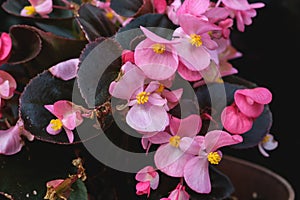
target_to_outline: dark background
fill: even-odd
[[[271,108],[273,119],[273,124],[270,131],[275,135],[275,139],[279,141],[279,145],[277,149],[270,152],[270,157],[266,158],[261,155],[257,148],[234,152],[234,155],[254,162],[267,167],[280,175],[290,182],[295,191],[297,200],[297,194],[300,193],[300,167],[298,159],[300,150],[299,129],[300,122],[299,111],[299,82],[300,78],[298,73],[300,65],[299,61],[300,55],[300,0],[267,0],[258,2],[264,2],[266,6],[257,10],[257,15],[253,20],[253,25],[247,26],[244,33],[237,33],[235,31],[232,35],[232,43],[244,56],[231,62],[239,71],[239,75],[262,86],[267,87],[273,94],[273,99],[269,106]]]

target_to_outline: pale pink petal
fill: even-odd
[[[149,136],[149,141],[150,139],[151,143],[156,144],[161,144],[168,143],[171,137],[171,136],[168,132],[162,131],[164,132],[160,132],[150,137]]]
[[[123,65],[128,65],[129,70],[121,77],[119,81],[115,82],[112,82],[115,84],[111,84],[109,90],[110,94],[114,97],[122,99],[129,100],[137,89],[142,87],[144,86],[144,82],[145,76],[141,70],[133,64],[129,62],[127,62]]]
[[[178,67],[178,71],[177,69],[179,75],[183,78],[188,81],[198,81],[198,80],[202,79],[202,77],[200,71],[193,71],[188,68],[182,63],[180,62]]]
[[[155,169],[151,166],[145,166],[145,167],[141,169],[136,173],[135,178],[138,181],[143,181],[141,182],[150,181],[157,175],[158,175]],[[150,175],[153,174],[153,176]]]
[[[162,95],[167,99],[167,103],[168,109],[171,109],[175,107],[179,102],[179,100],[180,100],[183,93],[183,89],[181,88],[179,89],[171,91],[165,90],[164,90]]]
[[[204,141],[204,137],[202,136],[197,136],[193,138],[187,137],[183,137],[180,141],[179,147],[183,152],[188,153],[194,155],[198,155],[199,152],[201,148],[201,146]]]
[[[160,106],[165,106],[163,105],[167,104],[167,100],[163,98],[158,94],[156,93],[151,93],[153,94],[149,95],[149,100],[147,101],[153,105]]]
[[[9,82],[10,81],[6,80],[4,82],[0,84],[0,98],[6,98],[6,99],[8,98],[10,94],[10,89]]]
[[[215,23],[221,20],[222,20],[226,19],[229,15],[230,14],[229,10],[223,7],[214,7],[212,8],[211,8],[205,12],[205,15],[210,19],[208,20],[212,23]]]
[[[73,107],[73,106],[72,102],[71,102],[67,100],[58,100],[60,101],[56,101],[53,105],[53,113],[58,119],[62,120],[66,114],[74,112]]]
[[[20,138],[21,130],[19,126],[13,126],[8,129],[4,130],[0,130],[0,156],[1,154],[8,155],[12,155],[17,153],[22,149],[23,145],[23,144],[21,137]]]
[[[60,133],[62,129],[63,128],[61,128],[57,130],[55,130],[52,128],[53,124],[49,123],[47,127],[46,128],[47,133],[49,133],[51,135],[56,135]]]
[[[76,59],[72,59],[58,63],[58,64],[49,68],[49,70],[53,76],[55,76],[62,79],[63,80],[69,80],[75,78],[77,75],[79,60],[80,59],[74,58]]]
[[[240,143],[244,140],[243,139],[240,135],[232,135],[226,132],[227,131],[218,130],[214,130],[209,132],[205,135],[204,144],[205,142],[206,151],[208,152],[212,152],[216,151],[220,148],[224,146],[234,145],[235,144]]]
[[[228,106],[226,107],[225,107],[221,114],[221,120],[222,124],[227,131],[233,134],[242,134],[248,131],[252,128],[253,124],[253,119],[247,116],[240,112],[236,106]]]
[[[66,128],[64,128],[65,131],[67,135],[69,141],[71,144],[74,140],[74,135],[72,131],[73,130],[70,130]]]
[[[7,90],[7,82],[8,82],[9,87],[9,91],[8,95],[7,95],[7,91],[5,93],[6,95],[3,96],[1,95],[1,98],[5,99],[9,99],[13,96],[15,91],[17,87],[17,85],[16,81],[13,76],[12,76],[7,72],[3,70],[0,70],[0,84],[1,86],[4,82],[6,83],[2,86],[4,87],[3,89]],[[2,93],[2,91],[0,92],[1,93]]]
[[[151,40],[151,41],[155,43],[168,44],[174,44],[179,42],[175,40],[168,40],[157,35],[146,28],[142,26],[140,26],[140,28],[147,38]]]
[[[54,114],[54,105],[44,105],[44,106],[47,110],[53,114]]]
[[[38,1],[37,5],[35,2],[36,5],[34,5],[36,12],[42,16],[48,15],[48,14],[52,12],[53,8],[53,4],[52,0],[45,0],[41,1]],[[30,0],[32,1],[34,0]]]
[[[170,120],[170,130],[173,135],[177,135],[181,137],[192,137],[198,134],[202,126],[202,121],[200,116],[195,114],[192,114],[182,119],[176,118],[177,117],[172,117]]]
[[[156,167],[163,172],[168,175],[174,177],[182,177],[183,175],[183,170],[186,163],[189,160],[194,156],[192,155],[183,153],[179,148],[174,147],[168,143],[168,144],[161,145],[157,150],[154,156],[154,159]]]
[[[180,8],[178,9],[177,14],[177,15],[186,14],[186,13],[190,14],[194,16],[199,16],[203,14],[208,8],[210,4],[210,1],[208,0],[200,0],[202,1],[196,0],[185,0]]]
[[[222,1],[226,6],[227,7],[228,7],[235,10],[247,10],[251,8],[250,5],[247,0],[222,0]]]
[[[157,106],[151,106],[141,105],[135,104],[135,105],[131,107],[126,116],[126,121],[130,127],[131,126],[134,129],[138,131],[147,132],[163,131],[169,123],[169,118],[167,113],[163,107]]]
[[[206,157],[201,158],[199,157],[194,157],[187,162],[184,168],[184,179],[188,186],[193,190],[199,193],[203,193],[207,194],[211,192],[211,185],[208,167],[209,164]]]
[[[168,197],[168,199],[173,200],[188,200],[190,199],[190,195],[186,192],[185,188],[186,187],[180,184],[178,184],[175,190],[172,191]]]
[[[70,130],[74,130],[72,129],[76,128],[77,124],[78,124],[77,119],[78,121],[77,117],[77,113],[75,112],[73,112],[69,114],[64,116],[62,120],[62,122],[63,126]],[[84,120],[82,119],[79,121],[81,122]]]

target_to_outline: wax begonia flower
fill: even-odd
[[[147,81],[146,83],[147,78],[142,71],[135,65],[130,62],[128,62],[123,65],[121,70],[123,74],[117,81],[113,81],[110,85],[109,90],[110,94],[114,97],[126,100],[126,106],[131,107],[126,115],[126,120],[127,124],[137,131],[144,132],[154,132],[163,131],[169,123],[169,119],[167,111],[170,109],[168,106],[174,106],[174,97],[178,96],[176,90],[174,94],[173,92],[167,94],[172,95],[168,97],[166,93],[160,91],[161,87],[161,83],[157,81]],[[168,99],[172,99],[171,104],[168,104]]]
[[[12,40],[9,34],[5,32],[2,32],[0,36],[0,65],[4,64],[5,63],[6,63],[9,58],[11,54],[12,46]]]
[[[6,155],[12,155],[17,153],[20,152],[25,143],[24,142],[22,135],[23,136],[30,141],[31,141],[35,138],[34,137],[31,133],[24,129],[23,121],[19,119],[15,125],[5,130],[0,130],[0,142],[1,140],[0,147],[0,156],[1,154]]]
[[[216,42],[211,39],[209,32],[215,30],[221,30],[221,28],[207,21],[202,20],[194,16],[185,14],[179,16],[180,27],[175,30],[172,37],[179,38],[180,42],[174,45],[178,53],[179,61],[183,63],[187,68],[193,71],[199,71],[204,69],[208,67],[210,63],[212,58],[217,58],[217,52],[213,52],[218,46]]]
[[[171,4],[167,6],[166,11],[168,17],[175,25],[179,25],[177,14],[178,9],[179,9],[182,4],[181,0],[174,0]]]
[[[71,144],[74,140],[74,137],[73,130],[83,122],[83,116],[88,115],[89,111],[80,106],[78,106],[71,102],[66,100],[58,100],[60,101],[56,101],[53,105],[44,105],[45,108],[53,114],[56,118],[57,119],[52,119],[46,128],[47,132],[52,135],[56,135],[58,134],[64,129],[67,135],[69,141]]]
[[[17,87],[17,85],[16,81],[13,76],[12,76],[7,72],[3,70],[0,70],[0,106],[1,104],[1,99],[8,99],[12,98]]]
[[[272,99],[272,94],[267,88],[261,87],[255,87],[257,88],[247,89],[241,89],[237,90],[234,94],[234,100],[236,105],[243,114],[249,117],[256,118],[263,112],[264,108],[265,105],[270,103]]]
[[[168,40],[159,36],[145,28],[141,26],[140,28],[143,32],[147,38],[142,41],[136,46],[134,56],[135,60],[135,64],[143,71],[146,76],[154,80],[164,80],[169,78],[174,75],[177,69],[178,65],[178,57],[176,52],[174,46],[177,42],[176,40]]]
[[[38,14],[42,17],[46,18],[50,17],[47,15],[50,14],[53,10],[53,4],[52,0],[28,0],[31,5],[30,6],[26,6],[21,10],[20,15],[25,16],[33,16],[37,14]]]
[[[151,166],[147,166],[138,171],[135,177],[135,178],[138,182],[136,185],[136,194],[139,195],[147,194],[148,198],[149,197],[151,189],[153,189],[153,190],[157,189],[159,182],[159,175],[157,171]]]
[[[252,128],[254,119],[245,115],[242,113],[240,111],[237,106],[233,104],[234,105],[227,106],[224,108],[221,114],[221,120],[222,124],[227,131],[233,134],[242,134],[248,131]]]
[[[191,138],[197,135],[200,130],[202,125],[202,121],[200,115],[192,114],[185,118],[181,119],[174,117],[170,117],[170,123],[169,127],[170,131],[166,133],[165,131],[161,136],[160,133],[153,136],[152,141],[157,137],[160,137],[161,144],[155,153],[154,157],[154,161],[157,168],[161,171],[170,176],[175,177],[183,177],[183,170],[185,165],[188,160],[192,158],[192,155],[185,152],[180,148],[179,149],[182,138],[189,137]]]
[[[173,191],[171,191],[170,196],[169,194],[168,198],[162,198],[159,200],[188,200],[190,199],[190,195],[186,192],[185,186],[179,183]]]
[[[178,10],[176,14],[179,16],[180,15],[185,14],[189,14],[197,17],[202,16],[206,12],[210,5],[210,0],[200,0],[202,1],[196,0],[185,0],[182,4]]]
[[[50,73],[54,76],[61,79],[66,81],[72,79],[76,77],[77,75],[79,60],[78,58],[73,58],[59,63],[55,65],[50,68],[49,69]]]
[[[269,154],[265,151],[268,150],[268,151],[276,149],[278,146],[278,141],[275,140],[273,135],[269,133],[267,133],[264,137],[263,139],[258,145],[259,150],[262,155],[266,157],[269,157]]]
[[[156,13],[162,14],[165,13],[165,12],[167,8],[167,1],[165,0],[153,0],[153,3]]]
[[[194,157],[187,161],[184,167],[184,171],[183,176],[185,181],[190,188],[195,191],[199,193],[204,193],[206,194],[211,192],[211,185],[209,171],[209,164],[220,164],[222,157],[222,153],[219,149],[222,147],[236,144],[242,142],[243,138],[239,135],[232,135],[224,131],[218,130],[212,130],[205,134],[205,136],[196,136],[197,139],[186,137],[181,140],[183,140],[181,146],[182,149],[189,149],[189,152],[197,152]]]
[[[135,63],[134,58],[134,51],[128,50],[123,50],[122,53],[122,63],[125,64],[127,62]]]
[[[252,23],[252,18],[256,16],[257,14],[256,10],[255,9],[264,7],[265,5],[264,3],[260,2],[249,4],[247,0],[222,0],[222,3],[229,9],[233,12],[233,17],[235,17],[237,24],[237,29],[242,32],[246,31],[245,30],[245,25],[251,25]]]

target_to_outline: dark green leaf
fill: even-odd
[[[84,182],[79,179],[80,180],[78,180],[74,183],[73,183],[71,188],[72,188],[73,191],[72,191],[70,195],[69,200],[88,200],[87,189],[84,183]]]
[[[153,9],[152,4],[150,0],[111,0],[111,8],[117,13],[122,16],[127,17],[134,17],[143,14],[152,12]]]
[[[103,10],[92,5],[88,3],[81,5],[80,10],[79,8],[77,19],[81,25],[82,29],[89,41],[93,41],[97,38],[102,37],[110,37],[114,35],[116,33],[117,29],[116,25],[113,24],[106,16],[104,10]]]

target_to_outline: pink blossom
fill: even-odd
[[[2,32],[0,38],[0,65],[4,64],[5,63],[6,63],[9,58],[11,54],[12,46],[12,40],[9,34],[4,32]]]
[[[269,133],[267,133],[262,140],[258,145],[259,150],[262,155],[266,157],[269,157],[269,154],[265,151],[268,150],[268,151],[276,149],[278,146],[278,141],[275,140],[273,135]]]
[[[171,41],[163,38],[143,27],[140,27],[147,38],[141,42],[136,46],[134,56],[135,60],[135,64],[143,71],[146,76],[152,79],[157,80],[164,80],[169,78],[174,75],[177,69],[178,65],[178,57],[173,44],[177,43],[175,39]]]
[[[233,134],[242,134],[248,131],[252,128],[254,119],[245,115],[242,113],[240,111],[236,105],[234,104],[231,105],[224,108],[221,114],[221,120],[222,124],[227,131]]]
[[[121,70],[121,74],[123,74],[120,79],[111,83],[109,90],[110,94],[114,97],[122,99],[126,101],[126,104],[122,107],[131,107],[126,115],[126,120],[127,124],[136,130],[142,132],[154,132],[163,131],[169,123],[169,119],[167,111],[171,108],[168,107],[174,105],[174,100],[179,97],[181,93],[180,91],[164,92],[164,86],[160,82],[156,81],[149,81],[142,71],[135,65],[130,62],[128,62],[123,65]]]
[[[175,30],[172,37],[179,38],[180,42],[175,45],[179,57],[179,61],[183,63],[189,70],[194,71],[199,71],[204,69],[208,67],[212,59],[217,58],[217,54],[215,51],[218,46],[216,42],[211,39],[209,32],[215,30],[221,30],[221,28],[207,21],[203,20],[191,15],[185,14],[179,16],[180,27]]]
[[[0,147],[0,154],[8,155],[12,155],[17,153],[21,150],[25,143],[24,142],[21,136],[25,136],[29,141],[32,141],[34,138],[34,136],[30,133],[24,129],[23,122],[20,118],[15,125],[5,130],[0,130],[0,142],[1,140]]]
[[[1,104],[1,99],[8,99],[12,98],[17,87],[17,84],[14,78],[7,72],[3,70],[0,70],[0,106]]]
[[[167,7],[167,1],[165,0],[153,0],[153,4],[156,12],[160,14],[166,13],[165,12]]]
[[[232,11],[233,15],[236,19],[237,25],[237,29],[242,32],[244,32],[245,28],[245,25],[251,25],[252,23],[252,18],[256,16],[257,13],[255,9],[264,7],[266,5],[265,4],[261,2],[249,4],[247,0],[222,0],[223,4],[229,9]]]
[[[206,194],[211,192],[211,185],[209,171],[209,164],[217,164],[221,161],[222,155],[221,151],[218,149],[222,147],[239,143],[243,141],[242,137],[238,135],[231,135],[224,131],[218,130],[214,130],[209,132],[204,136],[197,136],[193,139],[188,137],[184,138],[181,145],[181,148],[188,149],[189,152],[194,153],[194,157],[188,160],[184,167],[184,179],[188,186],[195,191],[199,193],[206,193]]]
[[[182,5],[181,0],[174,0],[171,4],[167,6],[166,11],[168,17],[175,25],[179,25],[177,14],[177,12],[181,5]]]
[[[134,52],[130,50],[123,50],[122,53],[122,63],[125,64],[127,62],[135,63],[134,58]]]
[[[69,141],[71,144],[74,140],[73,130],[83,122],[83,114],[87,114],[88,115],[90,111],[87,110],[80,106],[78,106],[71,102],[66,100],[58,100],[60,101],[56,101],[53,105],[44,105],[44,107],[54,115],[57,119],[52,119],[46,129],[48,133],[52,135],[56,135],[58,134],[64,129],[67,135]]]
[[[180,147],[181,140],[187,137],[191,138],[197,135],[200,130],[202,125],[202,121],[200,115],[193,114],[183,119],[179,119],[171,116],[170,119],[169,132],[159,133],[150,138],[150,142],[151,141],[158,144],[160,139],[161,145],[157,150],[154,156],[154,160],[157,168],[166,174],[173,177],[183,177],[183,170],[185,165],[187,161],[193,157],[192,155],[185,152]],[[155,138],[159,136],[159,140]]]
[[[208,9],[210,4],[210,0],[200,0],[202,1],[196,0],[185,0],[178,10],[176,14],[177,14],[177,16],[184,14],[188,14],[192,15],[196,17],[204,17],[203,15],[207,10]]]
[[[159,175],[157,171],[151,166],[147,166],[142,169],[138,171],[135,177],[136,180],[139,181],[136,185],[136,194],[139,195],[147,194],[148,198],[150,194],[150,190],[153,189],[153,190],[157,189],[159,182]]]
[[[261,87],[255,87],[257,88],[247,89],[240,89],[236,91],[234,95],[234,99],[235,103],[241,112],[245,115],[249,117],[256,118],[262,113],[264,109],[264,105],[270,103],[272,99],[272,94],[267,88]]]
[[[77,75],[79,60],[78,58],[73,58],[75,59],[70,59],[59,63],[55,65],[50,68],[49,69],[52,75],[63,80],[69,80],[75,78]]]
[[[169,198],[162,198],[159,200],[188,200],[190,199],[190,195],[186,192],[185,187],[184,185],[183,187],[183,185],[179,183],[173,191],[172,191],[168,197]]]
[[[53,8],[53,4],[52,0],[28,0],[31,5],[30,6],[26,6],[21,10],[20,14],[23,16],[33,16],[37,14],[38,14],[42,17],[46,18],[50,17],[47,15],[50,14],[52,12]]]

